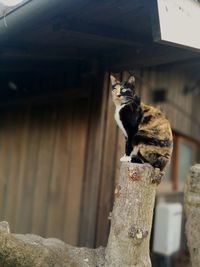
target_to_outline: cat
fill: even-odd
[[[169,122],[162,111],[152,106],[144,104],[137,95],[135,89],[135,79],[133,75],[130,76],[127,81],[119,81],[112,75],[110,76],[112,87],[112,95],[113,101],[116,107],[115,114],[115,119],[119,127],[122,131],[126,139],[125,154],[121,159],[121,161],[129,161],[133,163],[141,163],[139,164],[147,163],[151,164],[154,168],[158,168],[162,172],[166,166],[170,161],[173,148],[173,140],[171,127]]]

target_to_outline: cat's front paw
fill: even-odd
[[[131,162],[131,156],[124,155],[124,156],[120,158],[120,162]]]

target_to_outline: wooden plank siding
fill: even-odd
[[[77,67],[73,73],[64,71],[53,73],[35,73],[34,79],[28,83],[30,91],[34,93],[34,97],[21,96],[23,101],[17,95],[21,95],[21,91],[15,92],[16,96],[16,101],[12,95],[12,101],[7,105],[1,102],[0,127],[0,220],[7,220],[10,224],[13,232],[24,233],[30,232],[44,236],[51,236],[59,238],[73,245],[77,245],[79,241],[80,220],[82,195],[86,164],[87,153],[88,137],[90,131],[89,124],[89,119],[91,110],[93,94],[91,87],[95,92],[93,81],[90,76],[82,79],[79,72],[80,71]],[[21,75],[21,81],[23,82],[27,75]],[[96,97],[96,101],[101,107],[101,101]],[[42,92],[38,97],[36,92],[39,92],[39,88]],[[101,95],[100,87],[97,94]],[[99,124],[97,119],[95,127]],[[87,78],[87,89],[86,86],[86,78]]]
[[[78,237],[79,220],[84,163],[87,133],[88,103],[87,99],[76,101],[76,105],[70,103],[65,107],[56,106],[43,108],[33,107],[26,110],[15,110],[6,112],[0,116],[5,123],[3,130],[1,125],[1,149],[0,153],[1,161],[0,171],[1,185],[1,220],[6,220],[10,222],[12,228],[16,231],[22,233],[31,232],[47,236],[56,236],[67,241],[72,244],[76,244]]]
[[[109,80],[111,79],[107,76],[108,83],[105,84],[104,91],[107,92],[107,106],[106,113],[104,118],[106,123],[106,129],[104,137],[103,150],[103,155],[101,169],[101,180],[99,190],[98,209],[97,214],[96,237],[96,247],[103,244],[105,245],[107,241],[107,236],[109,232],[109,227],[108,218],[112,208],[113,198],[113,194],[109,194],[114,191],[115,177],[115,166],[117,151],[118,129],[114,120],[114,115],[115,110],[111,96],[111,88]],[[103,232],[106,235],[102,235]]]
[[[83,190],[82,195],[81,218],[80,222],[79,245],[82,246],[94,247],[95,245],[96,228],[99,200],[99,192],[101,189],[100,185],[101,179],[102,168],[103,152],[103,145],[105,141],[106,124],[107,108],[108,94],[108,90],[102,90],[102,87],[107,89],[109,81],[107,74],[104,81],[104,84],[102,83],[103,79],[101,76],[94,81],[93,87],[95,88],[91,97],[90,102],[89,123],[88,127],[87,146],[87,151],[85,161],[85,168]]]
[[[48,93],[41,98],[35,97],[33,102],[27,104],[26,100],[16,102],[13,97],[13,103],[1,108],[0,119],[0,220],[7,220],[10,224],[13,231],[21,233],[31,232],[39,235],[59,238],[71,244],[92,247],[106,244],[109,230],[109,222],[108,217],[112,207],[114,186],[119,176],[120,158],[124,153],[124,137],[118,129],[114,120],[114,105],[111,98],[111,91],[109,77],[109,73],[105,73],[105,79],[101,73],[80,82],[74,83],[68,80],[77,78],[57,72],[55,77],[47,76],[35,79],[33,83],[34,88],[41,87],[46,91],[49,87],[52,94],[62,88],[72,89],[63,93],[54,100],[52,95],[48,98]],[[168,101],[161,105],[172,123],[173,129],[186,135],[199,140],[200,120],[200,112],[198,108],[199,96],[183,95],[183,86],[194,84],[190,76],[173,68],[160,69],[156,68],[134,70],[136,75],[138,91],[143,101],[147,103],[152,103],[152,94],[155,89],[161,87],[166,87],[168,91]],[[117,73],[118,77],[129,77],[129,72]]]

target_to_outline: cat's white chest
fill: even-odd
[[[119,111],[120,113],[120,110],[126,105],[119,105],[121,106],[116,106],[115,115],[116,116],[114,116],[117,123],[117,124],[122,131],[126,138],[127,136],[127,134],[125,129],[120,119]]]

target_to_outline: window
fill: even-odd
[[[197,157],[198,149],[200,152],[200,144],[197,142],[181,135],[176,133],[173,133],[174,141],[174,146],[173,153],[170,165],[168,165],[165,171],[165,175],[161,184],[158,188],[159,192],[179,191],[183,191],[184,184],[190,167],[191,166],[197,162]]]
[[[199,147],[200,147],[198,143],[187,138],[177,135],[175,135],[175,152],[174,163],[173,178],[173,186],[175,190],[183,190],[184,183],[188,173],[189,167],[196,163],[197,159],[197,151]]]

